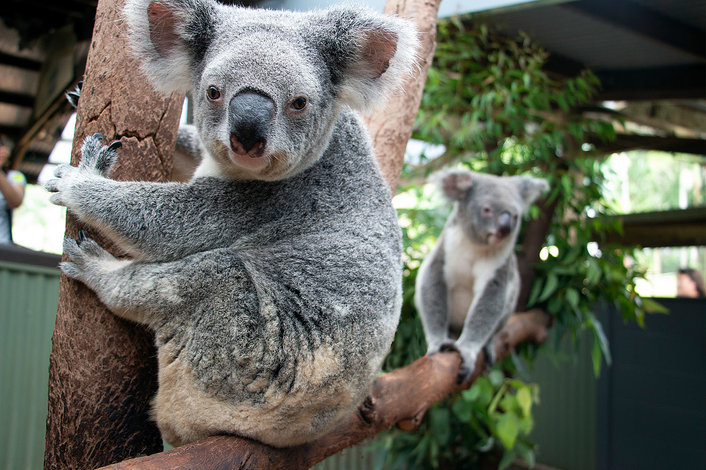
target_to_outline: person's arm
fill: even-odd
[[[20,206],[24,197],[24,184],[17,184],[12,182],[4,171],[0,171],[0,191],[4,197],[8,208],[13,209]],[[4,165],[10,153],[8,148],[0,143],[0,168]]]
[[[5,199],[8,208],[14,209],[20,206],[24,197],[24,185],[16,184],[9,180],[5,172],[0,170],[0,189]]]

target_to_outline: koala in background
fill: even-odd
[[[363,402],[393,339],[401,306],[401,236],[389,190],[375,162],[369,138],[355,110],[367,109],[400,83],[415,65],[416,32],[408,22],[354,7],[304,13],[244,9],[207,0],[128,0],[125,10],[132,45],[153,85],[164,93],[191,91],[196,126],[180,134],[181,146],[198,155],[199,165],[189,183],[121,182],[107,178],[118,156],[119,141],[105,147],[99,134],[85,139],[79,166],[62,165],[46,186],[54,203],[67,207],[72,213],[114,241],[134,259],[117,259],[83,234],[65,241],[64,250],[72,260],[61,265],[63,273],[88,285],[115,315],[147,325],[155,331],[159,368],[159,388],[152,413],[166,441],[177,446],[212,434],[227,433],[248,437],[278,447],[297,445],[323,436]]]
[[[514,310],[520,290],[520,279],[514,250],[523,213],[548,187],[546,180],[524,176],[502,177],[463,171],[451,171],[441,176],[442,190],[455,204],[436,245],[420,266],[416,284],[415,302],[423,324],[429,355],[444,350],[458,350],[463,360],[459,381],[464,382],[473,372],[477,356],[487,342]]]

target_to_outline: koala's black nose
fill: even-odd
[[[498,218],[498,233],[503,237],[508,235],[512,231],[514,223],[512,215],[508,212],[502,212]]]
[[[262,94],[251,91],[247,91],[234,96],[229,103],[229,125],[231,134],[230,141],[232,150],[237,153],[250,153],[253,148],[257,146],[256,152],[261,154],[264,148],[269,127],[275,112],[275,104],[272,99]]]

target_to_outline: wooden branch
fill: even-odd
[[[210,469],[295,470],[308,468],[345,448],[352,446],[396,425],[403,430],[412,430],[418,426],[427,410],[435,403],[461,389],[468,388],[485,369],[486,358],[484,354],[479,355],[474,374],[468,382],[459,386],[456,381],[461,359],[457,353],[449,352],[423,357],[407,366],[382,375],[374,382],[369,396],[356,412],[329,434],[306,445],[284,449],[273,448],[250,440],[233,436],[214,436],[168,451],[107,466],[103,470],[173,470],[187,468]],[[520,343],[527,342],[541,343],[546,339],[552,316],[540,310],[536,309],[513,315],[501,331],[493,338],[493,345],[496,356],[499,360],[505,357]]]
[[[521,291],[517,303],[516,310],[524,310],[529,299],[530,290],[534,281],[536,273],[534,268],[539,260],[539,254],[549,231],[559,201],[558,197],[549,203],[545,198],[537,203],[540,210],[538,218],[530,220],[527,224],[523,241],[521,248],[517,255],[518,261],[518,267],[521,279]]]

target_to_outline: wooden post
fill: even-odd
[[[81,284],[61,276],[59,302],[50,363],[49,394],[45,459],[45,469],[95,468],[128,458],[161,451],[162,443],[159,431],[149,417],[149,403],[156,390],[156,354],[151,333],[143,328],[120,319],[108,312],[92,292]],[[79,150],[84,137],[100,131],[110,141],[121,139],[123,146],[113,175],[114,179],[167,180],[172,170],[172,156],[183,96],[163,97],[153,91],[127,47],[124,23],[121,18],[122,0],[100,0],[79,105],[72,159],[74,166],[80,158]],[[80,228],[109,248],[97,232],[82,226],[69,214],[66,230],[67,236],[75,236]]]

